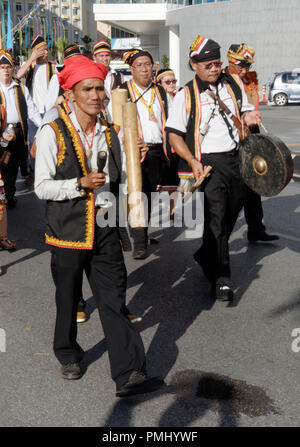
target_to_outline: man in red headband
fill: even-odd
[[[35,191],[39,198],[47,201],[47,220],[46,243],[52,247],[56,262],[56,298],[57,314],[54,338],[54,352],[61,365],[62,378],[71,380],[78,379],[83,375],[82,362],[84,352],[76,340],[77,335],[76,312],[81,289],[82,276],[85,269],[99,311],[109,356],[112,377],[116,384],[116,396],[121,397],[153,391],[162,386],[163,380],[156,378],[148,378],[146,374],[144,345],[139,334],[124,313],[127,275],[120,242],[118,228],[105,224],[108,208],[114,204],[107,199],[109,191],[117,198],[120,183],[123,176],[121,144],[115,128],[98,119],[104,97],[104,81],[108,70],[101,64],[96,64],[83,56],[77,56],[74,64],[70,63],[59,73],[58,77],[61,87],[67,91],[74,107],[74,111],[59,118],[42,128],[37,138],[37,145]],[[107,159],[104,168],[98,172],[98,152],[106,153]]]

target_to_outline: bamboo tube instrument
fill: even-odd
[[[145,215],[145,209],[142,197],[142,182],[141,157],[139,148],[137,144],[139,136],[137,118],[137,109],[136,104],[128,102],[123,106],[123,126],[126,160],[128,191],[129,216],[128,217],[129,223],[132,228],[143,228],[147,227],[147,221]]]
[[[128,102],[128,93],[126,89],[115,89],[111,91],[112,107],[112,113],[113,123],[121,127],[122,131],[123,129],[123,111],[122,107]]]

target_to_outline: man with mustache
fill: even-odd
[[[68,64],[58,75],[61,87],[68,92],[69,98],[74,107],[74,111],[43,127],[37,138],[37,148],[35,190],[39,198],[47,201],[47,222],[46,241],[54,250],[56,261],[56,297],[57,315],[54,338],[54,352],[61,365],[61,374],[64,379],[72,380],[79,379],[83,373],[80,361],[85,353],[77,341],[76,313],[81,290],[82,275],[85,269],[98,308],[108,351],[112,378],[116,384],[116,396],[121,397],[153,391],[163,385],[162,379],[147,377],[144,347],[139,333],[124,314],[127,275],[117,228],[98,224],[98,217],[105,216],[112,203],[107,202],[107,195],[101,194],[109,191],[117,196],[123,174],[121,144],[115,128],[102,121],[98,117],[105,94],[103,85],[108,70],[101,64],[96,64],[83,56],[76,56],[76,62]],[[100,151],[107,152],[107,160],[102,173],[97,171],[97,158]]]
[[[257,75],[255,71],[250,71],[251,67],[254,61],[255,50],[244,43],[242,44],[235,44],[231,45],[227,53],[228,65],[225,69],[226,72],[230,74],[235,74],[242,80],[249,102],[254,105],[257,110],[259,104],[258,83]],[[277,240],[280,238],[276,235],[271,235],[267,233],[263,220],[263,211],[261,197],[249,188],[247,188],[247,192],[245,197],[244,210],[245,217],[248,227],[248,233],[247,235],[249,242],[255,242],[262,241],[264,242]],[[250,128],[251,133],[259,133],[259,129],[258,125]]]
[[[189,62],[191,69],[195,72],[195,76],[175,97],[166,127],[169,134],[170,145],[174,148],[180,158],[178,166],[179,176],[183,179],[189,178],[196,180],[205,177],[204,172],[205,166],[212,166],[211,174],[206,178],[202,185],[202,190],[204,194],[204,229],[202,245],[194,255],[195,260],[200,264],[206,277],[210,281],[216,299],[223,301],[233,301],[233,292],[230,280],[230,265],[228,241],[244,201],[245,185],[240,175],[238,153],[240,123],[243,119],[246,125],[261,125],[261,115],[248,101],[242,83],[228,74],[222,72],[222,63],[220,57],[220,47],[217,42],[199,35],[191,45],[189,55]]]

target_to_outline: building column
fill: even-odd
[[[173,70],[178,81],[178,85],[180,85],[180,36],[179,25],[174,25],[176,26],[170,26],[169,29],[169,65],[172,70]]]

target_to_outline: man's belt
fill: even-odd
[[[9,126],[10,124],[13,128],[17,128],[21,127],[21,123],[19,122],[17,123],[8,123]]]
[[[149,150],[161,149],[162,147],[162,143],[146,143],[146,144],[149,148]]]

